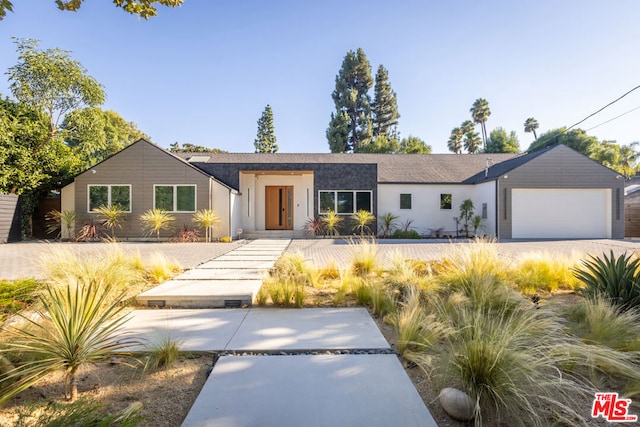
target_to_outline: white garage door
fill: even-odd
[[[611,194],[609,189],[512,189],[512,238],[611,238]]]

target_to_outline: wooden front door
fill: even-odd
[[[265,186],[265,228],[268,230],[293,230],[293,186]]]

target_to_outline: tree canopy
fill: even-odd
[[[373,126],[373,136],[376,137],[380,135],[391,137],[396,137],[399,116],[397,105],[397,98],[396,94],[392,89],[389,80],[388,72],[384,66],[380,65],[375,76],[374,97],[372,106]]]
[[[493,130],[492,130],[487,141],[484,153],[519,153],[520,151],[519,143],[517,135],[515,131],[511,131],[508,136],[507,133],[503,128],[499,127]]]
[[[531,152],[535,151],[559,144],[563,144],[587,156],[591,156],[595,148],[598,144],[597,138],[592,136],[587,135],[585,131],[581,129],[573,129],[567,132],[566,128],[561,128],[557,129],[551,130],[539,136],[539,138],[530,145],[527,151]]]
[[[216,148],[210,148],[199,145],[195,145],[190,143],[185,143],[181,146],[179,142],[174,143],[170,145],[169,151],[173,153],[227,153],[228,151]]]
[[[274,125],[274,120],[272,108],[267,104],[258,122],[258,126],[256,139],[254,141],[255,153],[276,153],[278,150],[278,146],[276,143],[277,139],[275,134]]]
[[[160,5],[174,8],[182,4],[185,0],[113,0],[114,5],[121,8],[125,11],[131,14],[137,15],[145,19],[152,17],[157,16],[157,5]],[[55,0],[58,9],[65,11],[76,11],[81,7],[84,0]],[[7,12],[13,12],[13,0],[0,0],[0,21],[4,18]]]

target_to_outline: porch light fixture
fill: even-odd
[[[624,177],[621,175],[617,175],[616,178],[618,180],[622,179]]]
[[[508,179],[508,175],[505,174],[503,177],[503,179]]]

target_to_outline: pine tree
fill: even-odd
[[[267,105],[258,121],[258,125],[257,136],[254,142],[255,150],[256,153],[276,153],[278,150],[278,146],[276,143],[277,139],[275,135],[274,126],[273,112],[269,104]]]
[[[335,139],[336,135],[342,135],[345,128],[343,118],[348,118],[348,129],[349,133],[344,152],[360,152],[360,147],[369,143],[372,135],[371,122],[371,101],[368,92],[373,85],[373,79],[371,75],[371,67],[363,50],[359,48],[356,52],[349,51],[345,57],[336,79],[335,89],[332,94],[336,109],[336,113],[332,115],[327,134],[332,151],[337,148],[339,139]],[[340,113],[345,113],[346,117],[342,117]]]
[[[372,106],[373,126],[373,137],[381,136],[392,137],[395,129],[398,124],[399,115],[397,107],[397,98],[396,94],[392,89],[389,80],[388,72],[383,65],[380,65],[375,76],[374,99]]]
[[[343,112],[331,113],[331,118],[329,126],[326,132],[327,139],[332,153],[343,153],[349,151],[349,136],[350,132],[349,125],[349,116]]]

